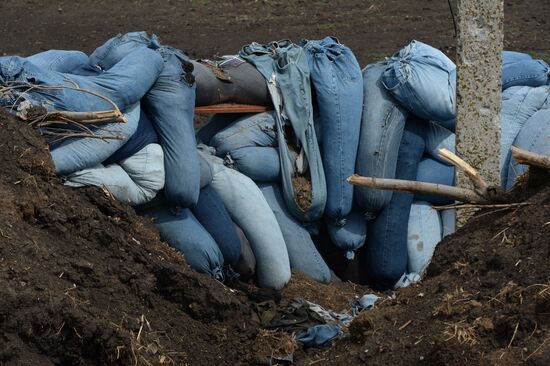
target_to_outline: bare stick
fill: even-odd
[[[540,154],[527,151],[514,146],[511,147],[512,154],[516,161],[520,164],[524,164],[528,165],[542,168],[550,170],[550,156]]]
[[[458,209],[475,208],[479,208],[483,209],[488,208],[511,208],[520,207],[528,205],[531,205],[531,203],[524,202],[520,203],[500,204],[455,204],[440,206],[431,206],[436,210],[443,210],[456,208]]]
[[[488,185],[481,176],[478,171],[462,159],[447,149],[443,148],[438,150],[439,155],[445,160],[456,167],[464,172],[472,182],[473,185],[477,193],[485,196],[487,191]]]
[[[439,196],[450,198],[459,201],[476,204],[482,204],[489,203],[489,201],[472,190],[456,187],[439,184],[393,179],[362,177],[357,175],[353,175],[347,179],[348,183],[355,185],[376,189],[400,191],[408,192],[418,194],[423,194]]]

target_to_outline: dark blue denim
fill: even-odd
[[[145,112],[141,110],[136,132],[113,154],[102,163],[105,164],[111,164],[125,159],[135,154],[149,144],[158,142],[158,137],[154,128],[149,118]]]
[[[301,45],[304,49],[308,58],[311,81],[316,93],[319,118],[315,120],[320,124],[322,137],[321,152],[326,181],[327,193],[327,199],[325,209],[325,215],[333,219],[341,219],[351,212],[353,201],[353,186],[347,183],[346,179],[354,173],[361,126],[361,121],[363,94],[363,82],[360,67],[351,50],[333,37],[327,37],[321,40],[302,41]]]
[[[368,281],[373,287],[381,289],[391,289],[407,270],[408,259],[407,246],[407,234],[410,211],[413,200],[413,194],[395,191],[389,203],[381,212],[374,222],[370,224],[368,230],[369,234],[364,259],[364,268]],[[405,127],[399,150],[396,173],[396,179],[415,180],[418,166],[425,149],[425,122],[410,118]]]
[[[171,209],[166,206],[162,205],[142,210],[141,214],[152,217],[155,225],[158,229],[163,240],[183,253],[188,264],[197,271],[210,274],[213,277],[221,281],[224,277],[222,268],[224,263],[222,254],[214,239],[199,222],[189,209]]]
[[[211,117],[207,123],[198,130],[196,134],[198,139],[200,143],[210,145],[210,139],[220,131],[224,129],[234,122],[246,116],[246,114],[228,113],[223,113],[221,114],[215,114]]]
[[[310,74],[308,62],[303,49],[287,40],[272,42],[266,45],[255,43],[244,46],[240,52],[240,56],[257,67],[266,80],[276,113],[276,122],[282,177],[282,184],[286,205],[292,215],[300,221],[305,222],[315,221],[322,217],[326,202],[326,187],[325,176],[313,121],[313,109],[311,97]],[[308,173],[312,188],[312,203],[308,208],[300,207],[296,201],[292,181],[292,169],[289,148],[285,140],[285,124],[291,125],[296,137],[298,148],[302,149],[309,168]]]
[[[198,202],[191,210],[197,219],[210,234],[218,245],[224,257],[225,263],[236,266],[239,260],[241,251],[241,244],[240,239],[237,233],[236,227],[225,207],[222,200],[216,192],[210,185],[200,190]]]
[[[140,49],[154,49],[164,62],[164,66],[155,83],[142,100],[142,105],[151,118],[164,151],[166,179],[164,193],[170,203],[175,206],[189,207],[197,203],[200,187],[200,169],[193,124],[195,101],[195,86],[192,75],[192,67],[187,56],[183,52],[166,46],[162,46],[155,35],[150,37],[144,32],[134,32],[112,38],[103,45],[94,51],[90,57],[90,63],[104,70],[108,70],[127,55]]]
[[[367,66],[363,71],[364,94],[363,107],[359,147],[356,164],[356,173],[362,176],[381,178],[395,178],[396,166],[398,151],[408,113],[387,91],[382,83],[381,77],[386,67],[384,61]],[[355,201],[366,212],[369,217],[373,217],[388,204],[391,198],[392,192],[359,187],[355,187]]]
[[[440,162],[425,155],[424,155],[418,166],[417,176],[416,181],[439,184],[454,186],[455,177],[455,169],[454,167]],[[433,204],[442,205],[452,204],[454,201],[451,199],[443,197],[423,195],[418,194],[413,198],[418,201],[426,201]]]

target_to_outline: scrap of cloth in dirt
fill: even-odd
[[[350,312],[337,312],[332,310],[328,310],[317,304],[313,303],[301,298],[297,298],[290,301],[287,307],[283,309],[277,309],[275,303],[271,301],[257,304],[256,309],[256,316],[259,323],[266,328],[271,329],[281,329],[288,332],[293,332],[297,333],[296,340],[310,347],[323,347],[330,346],[333,340],[344,337],[345,334],[343,329],[349,326],[356,315],[363,310],[372,309],[379,297],[373,294],[367,294],[357,300],[350,301]]]

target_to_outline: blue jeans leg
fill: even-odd
[[[272,184],[260,184],[259,187],[267,201],[273,212],[281,229],[287,247],[291,267],[303,273],[320,282],[328,283],[331,279],[330,270],[315,246],[308,231],[293,218],[288,211],[284,202],[283,193],[278,183]]]
[[[233,267],[238,263],[241,251],[241,243],[237,232],[235,223],[231,219],[220,197],[212,187],[208,186],[202,189],[197,203],[191,210],[195,216],[202,225],[210,234],[214,239],[218,245],[224,257],[225,262]]]
[[[413,201],[413,194],[395,191],[389,204],[382,211],[375,221],[371,223],[368,229],[369,233],[368,241],[365,253],[365,269],[368,281],[373,287],[384,289],[392,288],[406,271],[408,259],[407,248],[407,230],[411,206]],[[399,150],[396,179],[415,180],[419,162],[424,151],[425,122],[414,119],[409,119],[405,128]]]
[[[219,280],[223,280],[223,256],[214,240],[194,216],[190,210],[186,209],[182,209],[172,210],[165,206],[151,208],[142,213],[153,218],[155,225],[158,229],[163,240],[183,253],[188,264],[197,271],[210,274],[213,277]]]

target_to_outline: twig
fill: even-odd
[[[540,154],[527,151],[514,146],[511,147],[512,154],[516,161],[520,164],[524,164],[550,170],[550,156]]]
[[[347,179],[348,183],[355,185],[377,189],[400,191],[408,192],[418,194],[422,194],[433,195],[451,198],[458,201],[468,202],[476,204],[485,204],[490,202],[472,190],[462,188],[439,184],[411,181],[405,180],[381,178],[367,177],[362,177],[357,175],[353,175]]]
[[[471,181],[473,185],[476,192],[482,196],[486,196],[487,190],[489,186],[481,176],[479,172],[474,168],[462,159],[447,149],[443,148],[438,150],[440,157],[447,161],[465,173]]]
[[[454,204],[442,206],[431,206],[436,210],[443,210],[455,208],[461,209],[464,208],[478,208],[482,209],[489,208],[512,208],[524,206],[528,205],[532,205],[532,203],[522,202],[521,203],[499,204]]]
[[[524,361],[526,361],[531,357],[537,353],[546,343],[550,338],[546,338],[540,346],[533,352],[528,356],[526,358]]]
[[[400,331],[404,329],[412,323],[412,319],[410,320],[409,320],[404,324],[400,327],[399,326],[398,330],[400,330]]]
[[[513,335],[507,347],[508,348],[510,348],[516,336],[518,330],[519,324],[519,322],[517,322]]]

